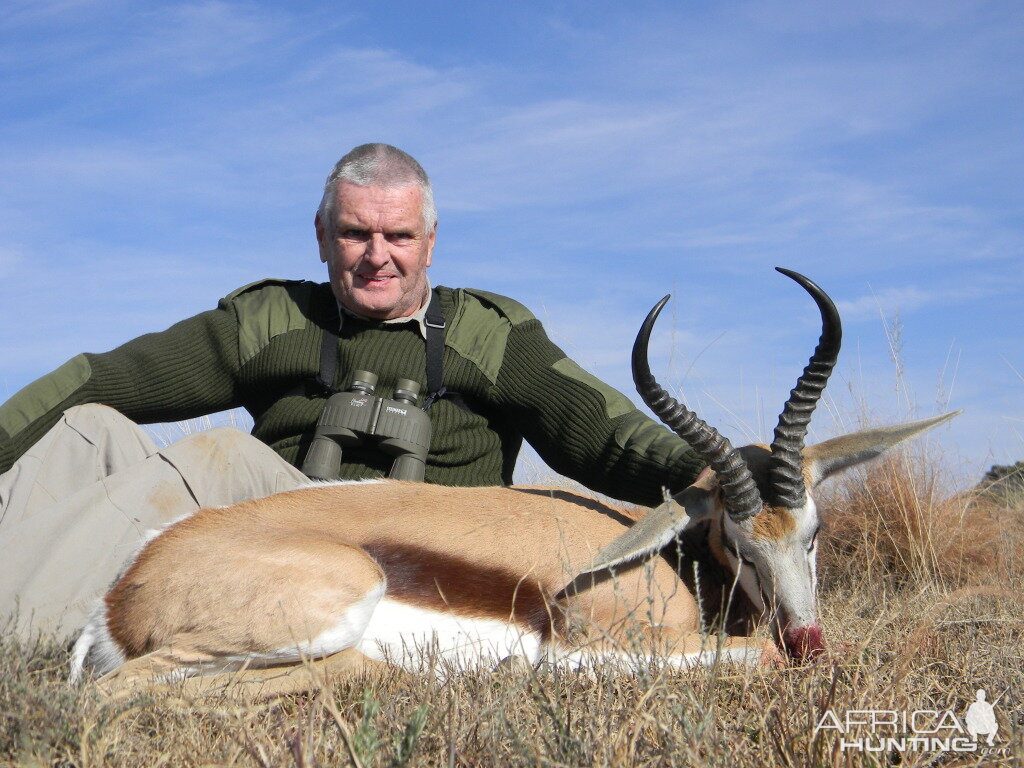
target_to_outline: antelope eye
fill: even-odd
[[[813,551],[816,545],[816,541],[820,530],[820,525],[815,531],[813,535],[810,543],[808,547],[808,552]]]
[[[756,568],[755,563],[750,559],[744,556],[738,548],[734,552],[735,556],[744,564],[753,568]]]

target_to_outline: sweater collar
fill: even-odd
[[[382,321],[367,317],[351,310],[336,300],[339,311],[339,333],[343,327],[346,316],[367,322],[385,325],[395,325],[409,323],[415,323],[422,338],[426,339],[426,328],[425,319],[430,299],[432,287],[427,277],[425,300],[419,309],[411,315]]]

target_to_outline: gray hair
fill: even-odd
[[[337,195],[337,187],[343,181],[358,185],[391,188],[413,185],[419,186],[422,197],[422,213],[425,231],[429,233],[437,223],[437,214],[430,180],[421,165],[410,155],[394,146],[382,143],[369,143],[355,147],[337,162],[327,179],[318,212],[321,221],[326,228],[332,225],[333,208]]]

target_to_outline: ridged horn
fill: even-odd
[[[840,316],[832,300],[820,287],[803,275],[787,269],[776,267],[777,271],[801,285],[814,299],[821,314],[822,332],[814,352],[780,414],[771,448],[772,455],[769,464],[769,481],[774,504],[789,508],[800,508],[806,503],[806,496],[802,452],[811,417],[837,360],[841,344],[842,331]]]
[[[649,339],[656,319],[671,297],[667,295],[651,309],[638,334],[632,350],[632,368],[634,383],[638,392],[645,403],[665,424],[690,445],[716,473],[728,513],[734,521],[740,522],[756,514],[762,507],[761,498],[750,472],[743,459],[726,438],[669,395],[656,381],[650,370],[648,358]]]

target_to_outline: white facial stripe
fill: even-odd
[[[751,537],[749,525],[738,525],[725,516],[722,526],[722,545],[737,581],[753,604],[760,610],[765,611],[767,606],[778,612],[783,622],[804,625],[817,622],[816,591],[816,549],[812,544],[820,525],[813,500],[809,497],[804,509],[792,510],[797,528],[778,540]]]
[[[816,561],[816,546],[812,548],[812,549],[809,555],[809,559],[812,584],[812,591],[816,603],[817,584]]]

